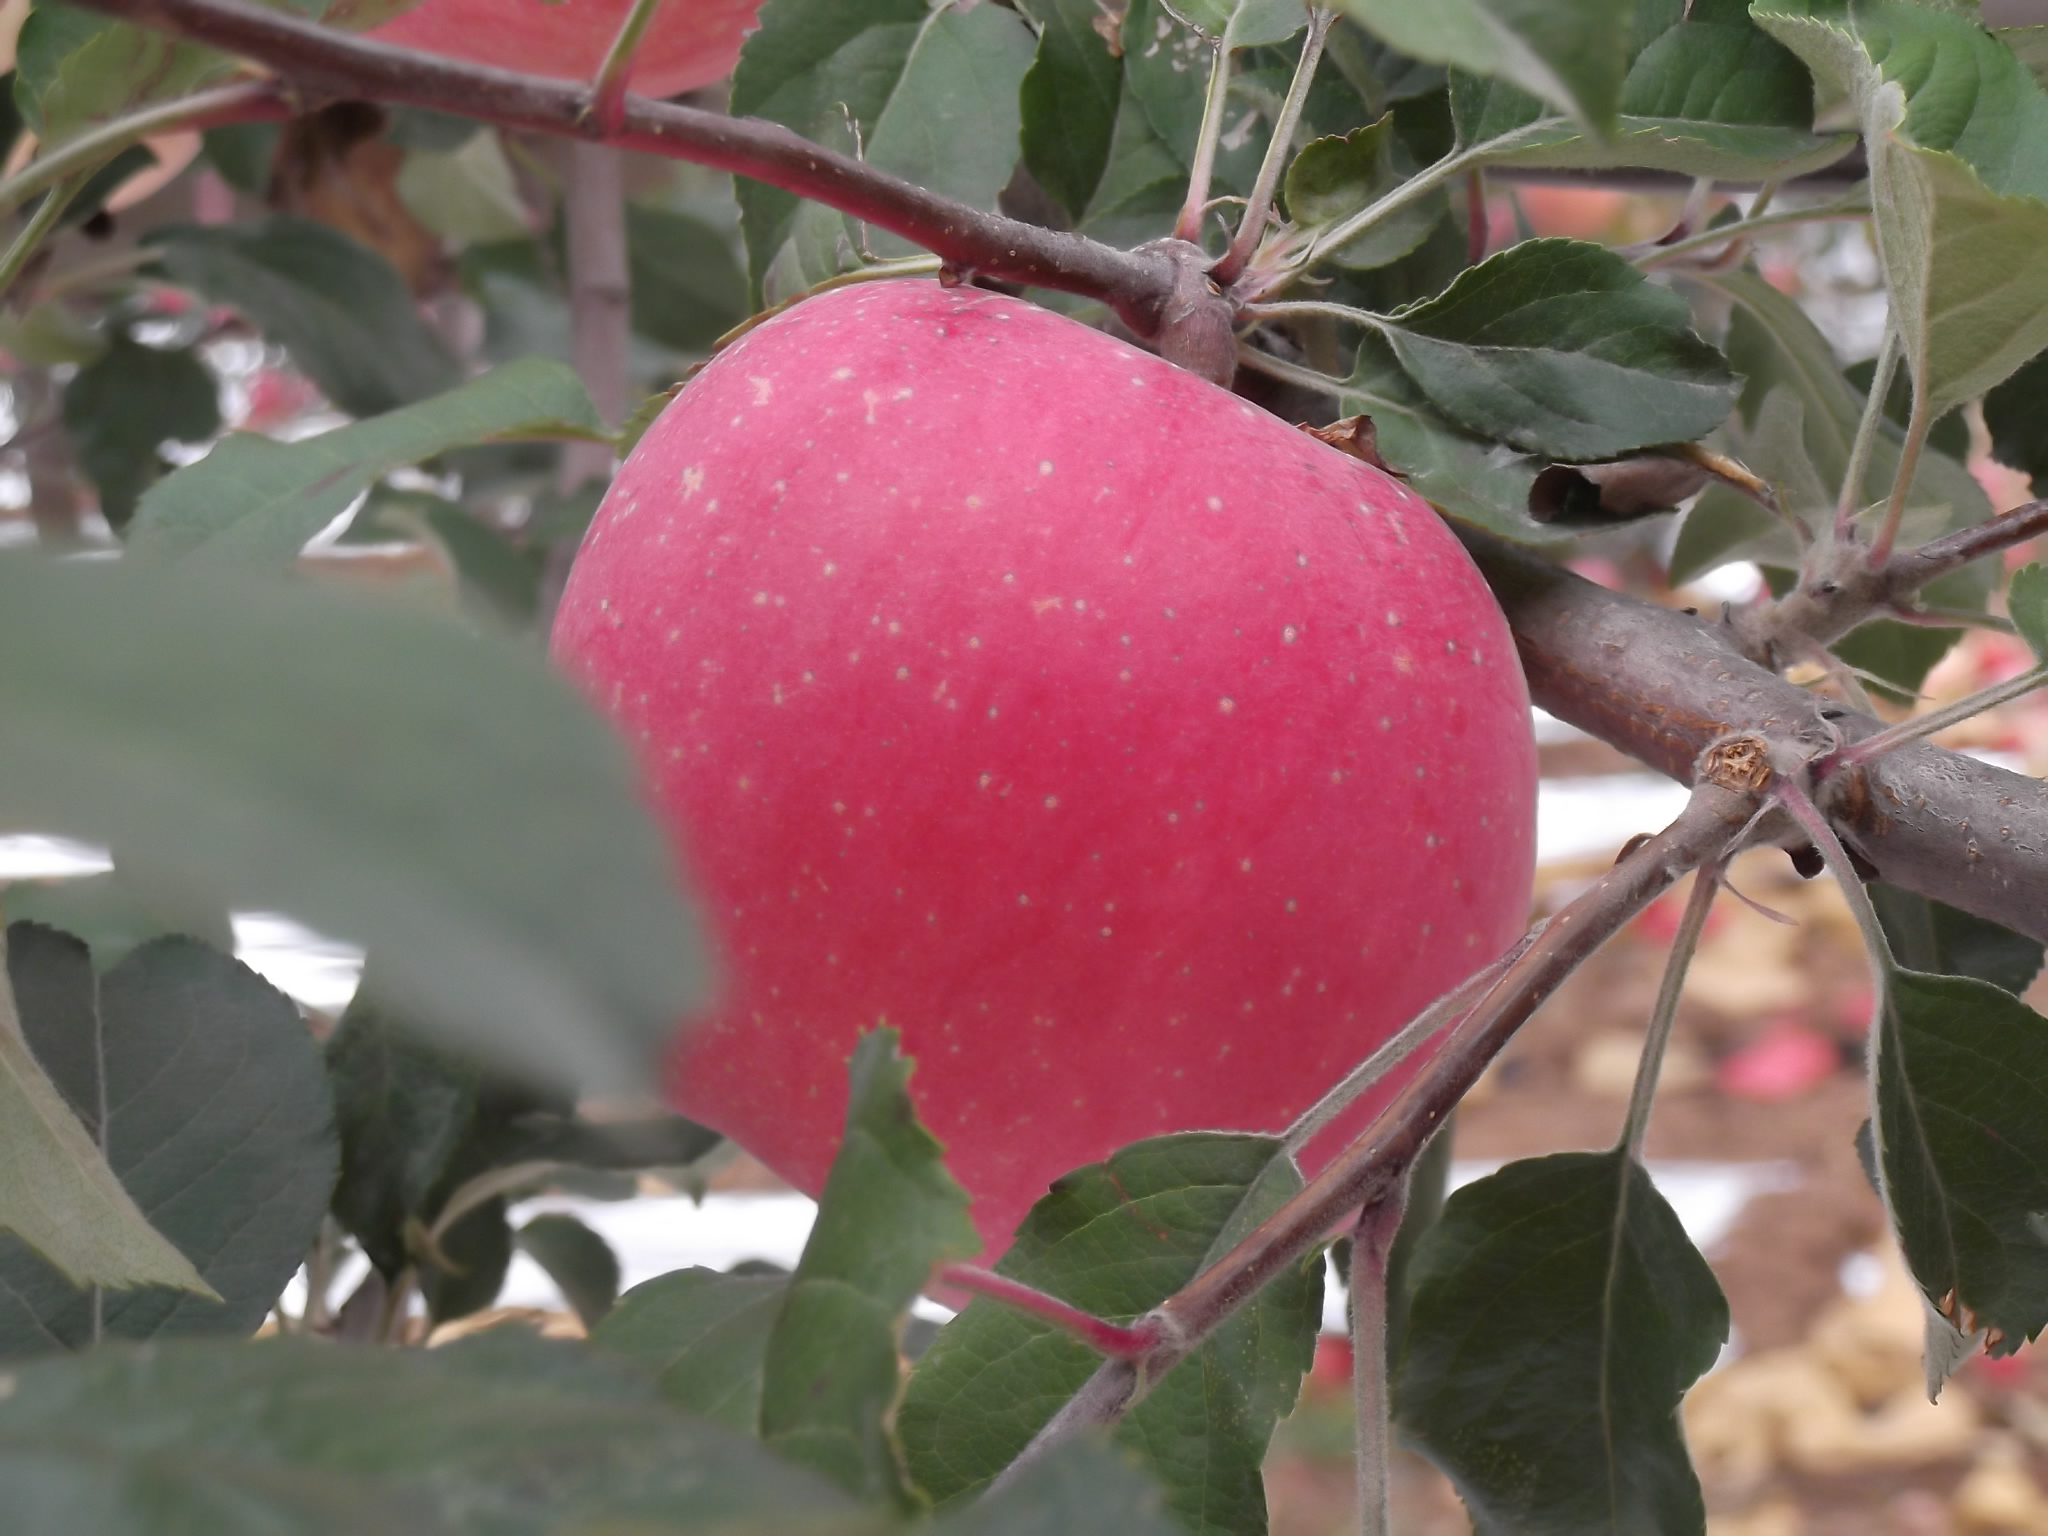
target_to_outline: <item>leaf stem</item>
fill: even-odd
[[[10,291],[26,266],[56,227],[64,211],[89,177],[90,172],[84,172],[51,189],[0,259],[0,297]]]
[[[617,133],[622,126],[624,102],[634,62],[647,29],[663,0],[634,0],[609,48],[592,83],[588,112],[602,132],[608,135]]]
[[[1518,129],[1453,153],[1430,165],[1367,207],[1316,235],[1301,263],[1306,266],[1346,244],[1385,219],[1469,171],[1481,168],[1491,157],[1514,146],[1525,131]]]
[[[1138,1359],[1158,1342],[1158,1327],[1127,1327],[1108,1322],[1028,1285],[979,1266],[955,1263],[941,1266],[936,1278],[961,1290],[973,1292],[1006,1307],[1048,1323],[1110,1359]]]
[[[1912,405],[1884,520],[1871,546],[1867,564],[1874,570],[1882,569],[1890,559],[1905,507],[1917,470],[1917,464],[1932,424],[1926,393],[1915,380]],[[1881,401],[1883,393],[1876,389],[1874,378],[1872,398]]]
[[[1243,272],[1264,231],[1330,28],[1336,17],[1327,6],[1312,7],[1303,48],[1254,185],[1233,240],[1209,275],[1216,284],[1227,289]]]
[[[0,183],[0,211],[14,208],[39,192],[82,171],[88,174],[128,146],[152,135],[177,129],[262,121],[283,121],[293,114],[277,81],[239,81],[159,103],[113,119],[48,149],[13,176]]]
[[[1431,1004],[1373,1052],[1309,1108],[1283,1134],[1283,1149],[1292,1157],[1425,1040],[1468,1012],[1493,986],[1511,963],[1520,957],[1544,930],[1541,922],[1530,929],[1506,954],[1473,974]]]
[[[1214,41],[1212,67],[1185,202],[1173,228],[1173,237],[1200,247],[1215,163],[1224,127],[1232,55],[1223,37]]]
[[[1829,773],[1862,765],[1907,742],[1925,739],[2001,704],[2048,685],[2048,664],[2041,664],[2020,675],[1971,694],[1947,706],[1915,716],[1841,749],[1828,762]]]
[[[1361,1209],[1352,1231],[1349,1290],[1352,1331],[1356,1470],[1360,1536],[1391,1536],[1391,1363],[1388,1352],[1389,1260],[1407,1203],[1408,1176],[1404,1171],[1383,1198]]]
[[[1654,268],[1698,250],[1725,242],[1746,240],[1761,231],[1809,222],[1865,218],[1870,212],[1867,198],[1853,194],[1818,206],[1767,213],[1754,212],[1747,218],[1702,230],[1668,244],[1656,245],[1633,257],[1634,264],[1645,269]]]
[[[1864,483],[1900,354],[1899,332],[1888,324],[1865,404],[1852,445],[1846,470],[1838,495],[1835,522],[1835,543],[1840,544],[1848,539],[1864,494]]]
[[[1721,881],[1722,864],[1713,861],[1703,864],[1694,872],[1694,883],[1688,903],[1672,941],[1631,1092],[1620,1142],[1630,1158],[1640,1161],[1654,1101],[1655,1092],[1686,975],[1696,950]]]

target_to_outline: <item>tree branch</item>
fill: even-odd
[[[86,8],[210,45],[271,68],[308,99],[370,99],[452,112],[516,129],[598,141],[733,172],[815,200],[914,241],[958,268],[1018,283],[1070,292],[1104,301],[1139,336],[1153,336],[1176,275],[1171,260],[1156,251],[1122,252],[1075,234],[1052,231],[972,208],[805,140],[781,125],[627,95],[618,132],[607,136],[587,113],[587,86],[526,75],[393,47],[238,0],[79,0]]]
[[[1858,741],[1883,729],[1881,722],[1802,689],[1745,659],[1726,627],[1602,588],[1491,535],[1460,525],[1463,538],[1508,616],[1535,703],[1676,780],[1690,781],[1693,762],[1708,743],[1732,731],[1788,739]],[[1927,743],[1913,743],[1826,779],[1818,798],[1845,841],[1891,883],[2048,941],[2048,785]]]

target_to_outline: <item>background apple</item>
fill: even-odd
[[[630,6],[631,0],[427,0],[372,30],[369,35],[383,42],[504,68],[560,78],[587,79],[594,76]],[[648,30],[636,59],[629,88],[642,96],[665,97],[722,79],[733,69],[744,35],[753,28],[760,0],[665,0]]]
[[[920,1115],[945,1144],[992,1251],[1053,1177],[1145,1135],[1186,1128],[1278,1129],[1403,1021],[1521,931],[1531,872],[1534,765],[1526,696],[1509,635],[1480,578],[1432,510],[1394,481],[1186,372],[1051,313],[974,289],[892,281],[812,299],[722,353],[657,422],[619,474],[581,551],[555,628],[555,649],[633,740],[728,957],[721,1001],[677,1061],[678,1106],[719,1126],[801,1188],[819,1189],[841,1125],[845,1060],[859,1032],[884,1022],[902,1029]]]

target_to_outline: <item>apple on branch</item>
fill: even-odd
[[[809,299],[724,351],[660,417],[619,473],[577,559],[553,634],[556,655],[624,728],[726,957],[720,996],[677,1051],[675,1100],[816,1193],[841,1132],[846,1059],[861,1031],[891,1024],[919,1065],[911,1088],[996,1253],[1049,1181],[1143,1136],[1190,1128],[1279,1130],[1420,1009],[1501,951],[1523,928],[1532,867],[1535,769],[1525,689],[1509,632],[1481,577],[1430,507],[1395,481],[1186,371],[1058,315],[973,288],[897,280]]]

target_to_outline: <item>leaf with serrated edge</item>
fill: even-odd
[[[1721,424],[1738,388],[1719,353],[1693,333],[1690,309],[1680,296],[1647,282],[1640,271],[1604,248],[1577,240],[1543,239],[1518,244],[1460,275],[1443,293],[1395,312],[1380,322],[1403,367],[1440,411],[1471,431],[1563,461],[1599,460],[1658,443],[1694,440]]]
[[[2011,994],[1980,980],[1892,969],[1880,1008],[1875,1097],[1877,1138],[1886,1196],[1907,1262],[1924,1296],[1954,1332],[1966,1338],[1983,1328],[1994,1331],[1986,1344],[1994,1356],[2010,1353],[2048,1324],[2048,1071],[2048,1022]],[[1930,1357],[1930,1392],[1954,1362]]]
[[[863,1037],[853,1053],[844,1135],[820,1196],[818,1215],[766,1346],[759,1431],[766,1442],[865,1498],[908,1497],[888,1417],[900,1390],[897,1337],[903,1316],[939,1262],[972,1256],[981,1245],[968,1214],[968,1197],[945,1170],[939,1145],[917,1121],[906,1088],[913,1065],[899,1055],[896,1031],[880,1028]]]
[[[1307,21],[1306,0],[1160,0],[1161,5],[1190,27],[1234,50],[1279,44],[1300,31]]]
[[[80,1292],[34,1253],[0,1238],[0,1356],[85,1347],[100,1337],[144,1339],[191,1334],[248,1335],[258,1326],[304,1257],[325,1214],[338,1160],[333,1114],[320,1053],[291,1001],[235,959],[191,938],[160,937],[138,947],[102,977],[76,973],[67,935],[17,922],[9,931],[9,970],[23,979],[21,1017],[24,1034],[71,1105],[94,1118],[109,1165],[144,1215],[191,1261],[218,1296],[206,1301],[155,1286],[96,1297]],[[69,1000],[50,982],[53,969],[73,974]]]
[[[1399,51],[1419,59],[1509,81],[1602,133],[1614,126],[1629,60],[1632,0],[1437,0],[1425,5],[1408,0],[1339,0],[1339,8]]]
[[[1452,1476],[1481,1536],[1575,1536],[1591,1530],[1641,1536],[1697,1536],[1705,1521],[1700,1485],[1687,1456],[1677,1410],[1683,1393],[1712,1365],[1728,1333],[1729,1310],[1712,1273],[1641,1166],[1622,1152],[1560,1154],[1517,1162],[1454,1193],[1414,1259],[1408,1326],[1395,1383],[1395,1418],[1422,1452]]]
[[[163,558],[200,552],[274,564],[290,563],[304,545],[384,473],[459,447],[505,439],[603,435],[588,393],[572,368],[536,357],[508,364],[433,399],[290,444],[250,434],[231,435],[205,458],[162,481],[143,498],[129,546],[137,558]]]
[[[1879,255],[1918,399],[1937,417],[2000,382],[2048,344],[2048,269],[2037,258],[2048,241],[2048,96],[2007,49],[1965,13],[1898,4],[1856,13],[1809,14],[1794,0],[1770,0],[1755,19],[1857,106],[1870,159],[1872,198]]]
[[[114,1287],[163,1284],[203,1296],[212,1293],[189,1260],[152,1227],[115,1176],[89,1134],[30,1053],[15,1012],[12,990],[0,975],[0,1160],[10,1172],[0,1183],[0,1228],[13,1233],[60,1269],[74,1285]]]
[[[1142,1142],[1062,1178],[1034,1208],[996,1269],[1098,1316],[1129,1322],[1176,1291],[1299,1188],[1299,1175],[1271,1137],[1189,1132]],[[1312,1354],[1321,1301],[1321,1260],[1313,1260],[1277,1278],[1187,1360],[1163,1377],[1125,1418],[1116,1436],[1162,1478],[1170,1510],[1197,1536],[1229,1536],[1264,1530],[1265,1508],[1259,1470],[1274,1423],[1291,1408]],[[1086,1346],[1034,1319],[978,1298],[943,1328],[912,1374],[898,1419],[912,1475],[943,1509],[974,1499],[1088,1377],[1099,1360]]]
[[[1948,905],[1875,880],[1867,888],[1896,960],[1906,969],[1933,974],[1974,977],[2016,995],[2024,994],[2041,971],[2045,946],[2036,940]]]
[[[643,1091],[704,979],[696,926],[677,892],[664,841],[642,807],[629,757],[612,732],[528,644],[470,632],[432,612],[355,593],[183,566],[61,564],[16,554],[0,563],[0,797],[21,822],[117,848],[237,907],[282,910],[372,950],[408,1016],[488,1058],[586,1082],[591,1091]]]
[[[16,52],[15,97],[24,119],[46,145],[54,145],[135,108],[193,91],[233,71],[235,62],[225,54],[127,23],[96,16],[70,6],[46,4],[35,7],[21,26]]]
[[[1319,138],[1304,146],[1291,163],[1282,184],[1285,204],[1292,221],[1309,229],[1334,223],[1362,209],[1407,179],[1397,161],[1392,112],[1345,135]],[[1411,203],[1329,254],[1330,259],[1343,266],[1367,269],[1389,264],[1417,248],[1447,211],[1447,201],[1440,191]]]
[[[146,1351],[108,1351],[18,1367],[0,1410],[0,1462],[9,1478],[9,1536],[75,1536],[82,1530],[165,1531],[151,1485],[162,1463],[218,1464],[245,1476],[300,1476],[329,1491],[382,1496],[423,1517],[417,1529],[532,1536],[604,1530],[664,1531],[679,1536],[777,1532],[805,1536],[879,1536],[883,1523],[808,1471],[780,1459],[749,1438],[686,1417],[665,1404],[647,1377],[578,1343],[542,1339],[507,1327],[432,1350],[363,1349],[295,1339],[226,1343],[170,1342]],[[50,1465],[52,1480],[82,1462],[95,1468],[116,1523],[80,1523],[61,1505],[27,1524],[26,1489],[51,1486],[16,1474]],[[183,1527],[217,1536],[255,1536],[303,1527],[238,1518]]]
[[[752,1434],[759,1424],[766,1345],[787,1294],[788,1276],[776,1274],[729,1274],[695,1267],[665,1274],[629,1290],[591,1336],[599,1346],[632,1358],[656,1375],[666,1396],[678,1406],[717,1424]]]

